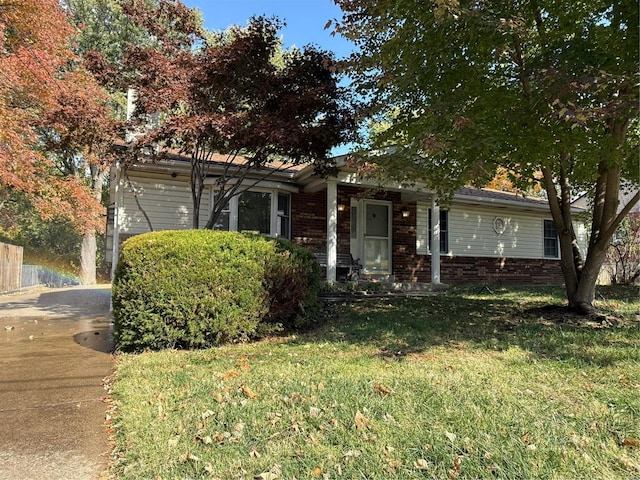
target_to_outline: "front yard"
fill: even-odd
[[[110,476],[120,479],[156,478],[269,479],[452,479],[461,478],[628,479],[640,477],[640,302],[637,288],[601,289],[597,307],[608,315],[584,324],[542,306],[563,304],[561,288],[497,289],[491,293],[477,289],[455,289],[433,297],[370,299],[329,305],[322,326],[305,334],[272,338],[253,344],[232,345],[203,351],[171,351],[119,356],[117,372],[111,382],[113,407],[111,425],[116,443]]]

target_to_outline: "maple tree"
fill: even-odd
[[[55,75],[71,56],[71,52],[65,47],[72,30],[56,0],[13,2],[7,0],[0,2],[0,180],[10,188],[35,193],[39,188],[47,189],[46,183],[40,181],[36,172],[45,160],[33,147],[38,139],[33,126],[43,111],[55,102],[54,95],[57,82]]]
[[[294,164],[314,161],[319,171],[328,166],[330,149],[348,140],[352,125],[349,107],[344,100],[344,90],[338,86],[336,63],[331,53],[312,47],[283,52],[277,34],[282,24],[276,19],[252,18],[245,28],[233,27],[222,35],[202,30],[199,13],[179,2],[159,1],[156,6],[133,0],[123,4],[124,10],[138,26],[143,27],[155,40],[152,45],[131,46],[123,61],[122,86],[135,88],[136,94],[135,120],[141,133],[132,147],[148,154],[150,145],[161,154],[173,150],[190,158],[193,207],[193,228],[199,227],[200,207],[206,179],[212,172],[214,153],[221,171],[217,173],[213,208],[208,216],[207,228],[212,228],[230,199],[256,183],[242,184],[252,172],[269,170],[274,172]],[[149,131],[149,119],[152,115],[162,120]],[[96,57],[95,64],[105,71],[105,61]]]
[[[497,167],[504,167],[516,187],[524,189],[538,182],[545,191],[560,240],[561,264],[570,308],[586,313],[592,312],[597,278],[614,231],[640,197],[638,191],[625,206],[618,206],[621,180],[640,181],[637,158],[638,136],[638,2],[600,0],[517,2],[508,0],[472,1],[397,2],[393,0],[335,0],[345,13],[335,30],[355,42],[358,50],[351,60],[351,71],[357,90],[369,100],[367,116],[388,127],[372,133],[364,150],[382,152],[374,159],[383,175],[398,180],[422,180],[443,196],[468,183],[482,184],[494,177]],[[570,200],[581,191],[590,191],[594,200],[587,253],[578,251]],[[395,149],[380,150],[393,144]]]
[[[103,229],[101,197],[104,176],[108,168],[108,154],[117,131],[106,96],[90,73],[83,68],[82,61],[71,48],[75,31],[57,0],[26,0],[19,2],[0,2],[0,146],[0,180],[6,188],[23,192],[43,219],[67,219],[83,237],[80,278],[82,284],[96,283],[96,233]]]

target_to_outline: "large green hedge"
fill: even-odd
[[[288,242],[239,233],[203,230],[153,232],[129,238],[122,247],[113,285],[113,303],[116,341],[121,350],[135,350],[173,348],[204,348],[225,342],[243,340],[283,327],[300,326],[311,321],[318,312],[317,292],[320,284],[319,268],[313,254]]]

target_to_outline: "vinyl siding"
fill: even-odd
[[[510,209],[501,209],[453,204],[449,209],[448,220],[449,250],[448,255],[453,256],[541,259],[545,258],[543,252],[543,220],[552,218],[550,213],[542,212],[514,211]],[[429,204],[418,201],[417,208],[416,231],[416,247],[418,255],[428,255],[428,212]],[[575,224],[576,232],[581,247],[586,244],[586,233],[583,224]],[[496,216],[505,220],[505,228],[502,234],[497,234],[493,227],[493,223]]]
[[[149,217],[153,230],[184,229],[192,228],[192,201],[189,183],[173,180],[169,180],[165,177],[161,178],[152,178],[136,177],[129,175],[129,180],[135,189],[140,205]],[[119,219],[122,233],[129,234],[137,234],[149,231],[149,226],[142,212],[138,206],[130,185],[125,181]],[[200,228],[206,224],[209,205],[209,189],[205,189],[201,203]]]
[[[416,250],[418,255],[425,255],[429,254],[429,226],[428,224],[430,203],[422,202],[417,202],[416,209]]]
[[[449,211],[449,246],[452,255],[464,256],[515,258],[543,258],[543,221],[546,216],[539,214],[527,214],[486,208],[467,206],[463,207],[454,205]],[[500,235],[494,231],[493,222],[496,217],[502,217],[505,222],[505,231]]]

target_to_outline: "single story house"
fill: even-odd
[[[218,227],[223,229],[257,231],[267,235],[284,237],[323,255],[326,260],[326,279],[332,281],[345,279],[338,259],[350,254],[362,265],[360,278],[383,281],[458,284],[554,284],[563,282],[559,259],[559,243],[546,201],[514,194],[483,189],[464,188],[455,193],[450,203],[441,206],[435,193],[419,186],[388,185],[383,188],[374,181],[361,177],[341,156],[338,160],[339,174],[328,179],[316,175],[312,165],[293,166],[272,171],[256,172],[247,183],[251,187],[229,201]],[[124,173],[117,165],[112,170],[107,231],[107,258],[116,263],[119,243],[131,236],[153,230],[192,228],[192,208],[189,159],[175,155],[161,162],[130,165]],[[217,170],[214,163],[202,200],[200,224],[204,226],[215,195]],[[576,224],[576,230],[583,245],[587,241],[584,225]]]

